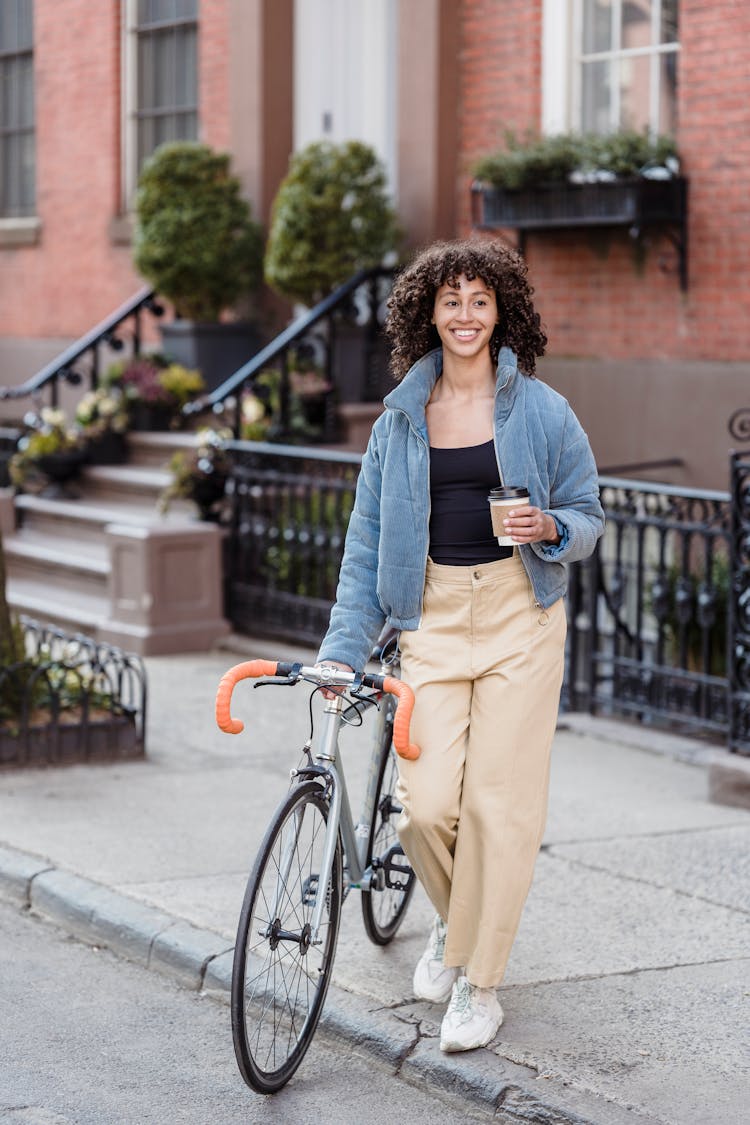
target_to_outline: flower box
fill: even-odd
[[[686,180],[680,176],[665,181],[633,176],[629,179],[588,183],[545,184],[516,190],[493,188],[478,183],[473,186],[474,225],[481,228],[505,227],[530,230],[609,225],[626,225],[636,227],[654,223],[681,223],[685,216]]]
[[[542,184],[518,189],[496,188],[477,181],[472,185],[472,214],[474,227],[478,229],[515,229],[519,231],[519,249],[524,253],[527,233],[582,228],[625,227],[633,240],[640,238],[645,227],[662,227],[666,229],[678,252],[680,285],[687,289],[687,182],[685,178],[653,179],[638,176],[598,182]]]

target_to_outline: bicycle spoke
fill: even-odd
[[[342,864],[339,846],[335,851],[333,871],[327,887],[320,886],[321,865],[326,842],[327,806],[320,786],[305,782],[287,798],[266,838],[249,883],[238,935],[232,998],[235,1045],[241,1070],[247,1082],[263,1092],[271,1092],[288,1080],[306,1050],[317,1023],[328,983],[338,930],[341,895]],[[319,894],[325,895],[317,943],[313,944],[311,926]]]

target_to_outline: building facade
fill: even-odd
[[[291,151],[319,137],[364,139],[376,147],[384,161],[409,245],[472,232],[471,171],[476,160],[503,146],[507,133],[643,128],[674,134],[688,186],[686,287],[680,285],[678,251],[667,231],[651,230],[636,242],[625,230],[558,230],[530,234],[524,247],[550,344],[540,374],[570,398],[590,435],[602,468],[666,460],[680,463],[651,475],[680,484],[725,487],[729,414],[750,403],[750,231],[747,183],[750,169],[750,5],[733,0],[457,0],[98,0],[0,0],[0,384],[17,384],[132,294],[141,285],[131,262],[132,200],[140,163],[161,140],[192,136],[230,153],[256,217],[265,223]],[[496,235],[515,242],[516,231],[502,229]]]

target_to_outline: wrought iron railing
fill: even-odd
[[[570,708],[629,716],[647,724],[668,723],[696,734],[724,734],[728,729],[728,628],[731,576],[730,537],[731,506],[728,492],[688,491],[662,485],[603,477],[599,482],[608,525],[598,549],[590,559],[570,567],[569,619],[570,625],[565,704]]]
[[[734,749],[750,753],[750,550],[750,459],[737,462],[734,495],[607,477],[599,478],[608,527],[593,558],[570,566],[568,650],[563,707],[624,717],[646,724],[728,740]],[[237,631],[318,643],[327,628],[360,461],[359,455],[239,442],[232,444],[232,524],[227,546],[227,614]]]
[[[145,746],[147,687],[145,670],[140,657],[82,635],[70,633],[22,616],[19,628],[20,658],[0,666],[0,766],[50,765],[68,762],[143,756]]]
[[[37,406],[45,404],[55,407],[59,405],[60,387],[64,382],[75,387],[86,381],[92,390],[99,385],[105,347],[114,352],[122,351],[128,342],[132,354],[140,353],[143,337],[143,320],[144,312],[159,317],[163,312],[152,289],[145,286],[92,329],[87,332],[28,380],[15,387],[0,387],[0,400],[21,400],[29,397]]]
[[[233,463],[230,487],[231,503],[231,528],[227,546],[227,614],[234,628],[241,632],[285,638],[315,644],[324,634],[335,593],[344,540],[361,460],[360,455],[261,443],[239,442],[228,446]]]
[[[731,584],[729,608],[730,658],[729,678],[730,710],[729,743],[731,749],[750,755],[750,454],[734,452],[731,457]]]
[[[258,376],[273,370],[278,376],[278,408],[272,436],[276,439],[294,440],[300,400],[304,396],[295,376],[309,367],[318,373],[327,388],[322,394],[323,411],[314,437],[330,441],[336,437],[336,408],[343,402],[379,402],[393,384],[387,372],[388,349],[382,333],[387,298],[391,290],[394,271],[384,266],[360,271],[311,309],[304,312],[273,340],[210,394],[186,407],[186,413],[191,414],[211,409],[216,413],[225,413],[235,437],[239,439],[243,432],[242,400],[244,392],[265,393]],[[301,438],[310,438],[310,429],[301,420],[298,433]]]

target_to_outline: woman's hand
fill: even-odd
[[[503,522],[506,533],[512,537],[515,543],[526,544],[537,542],[548,542],[552,544],[558,544],[561,538],[554,520],[552,516],[536,507],[528,505],[511,509]]]
[[[321,661],[316,667],[332,667],[352,673],[353,669],[347,664],[332,660]],[[334,688],[326,688],[322,689],[322,694],[325,699],[332,699],[344,690],[341,686]]]

